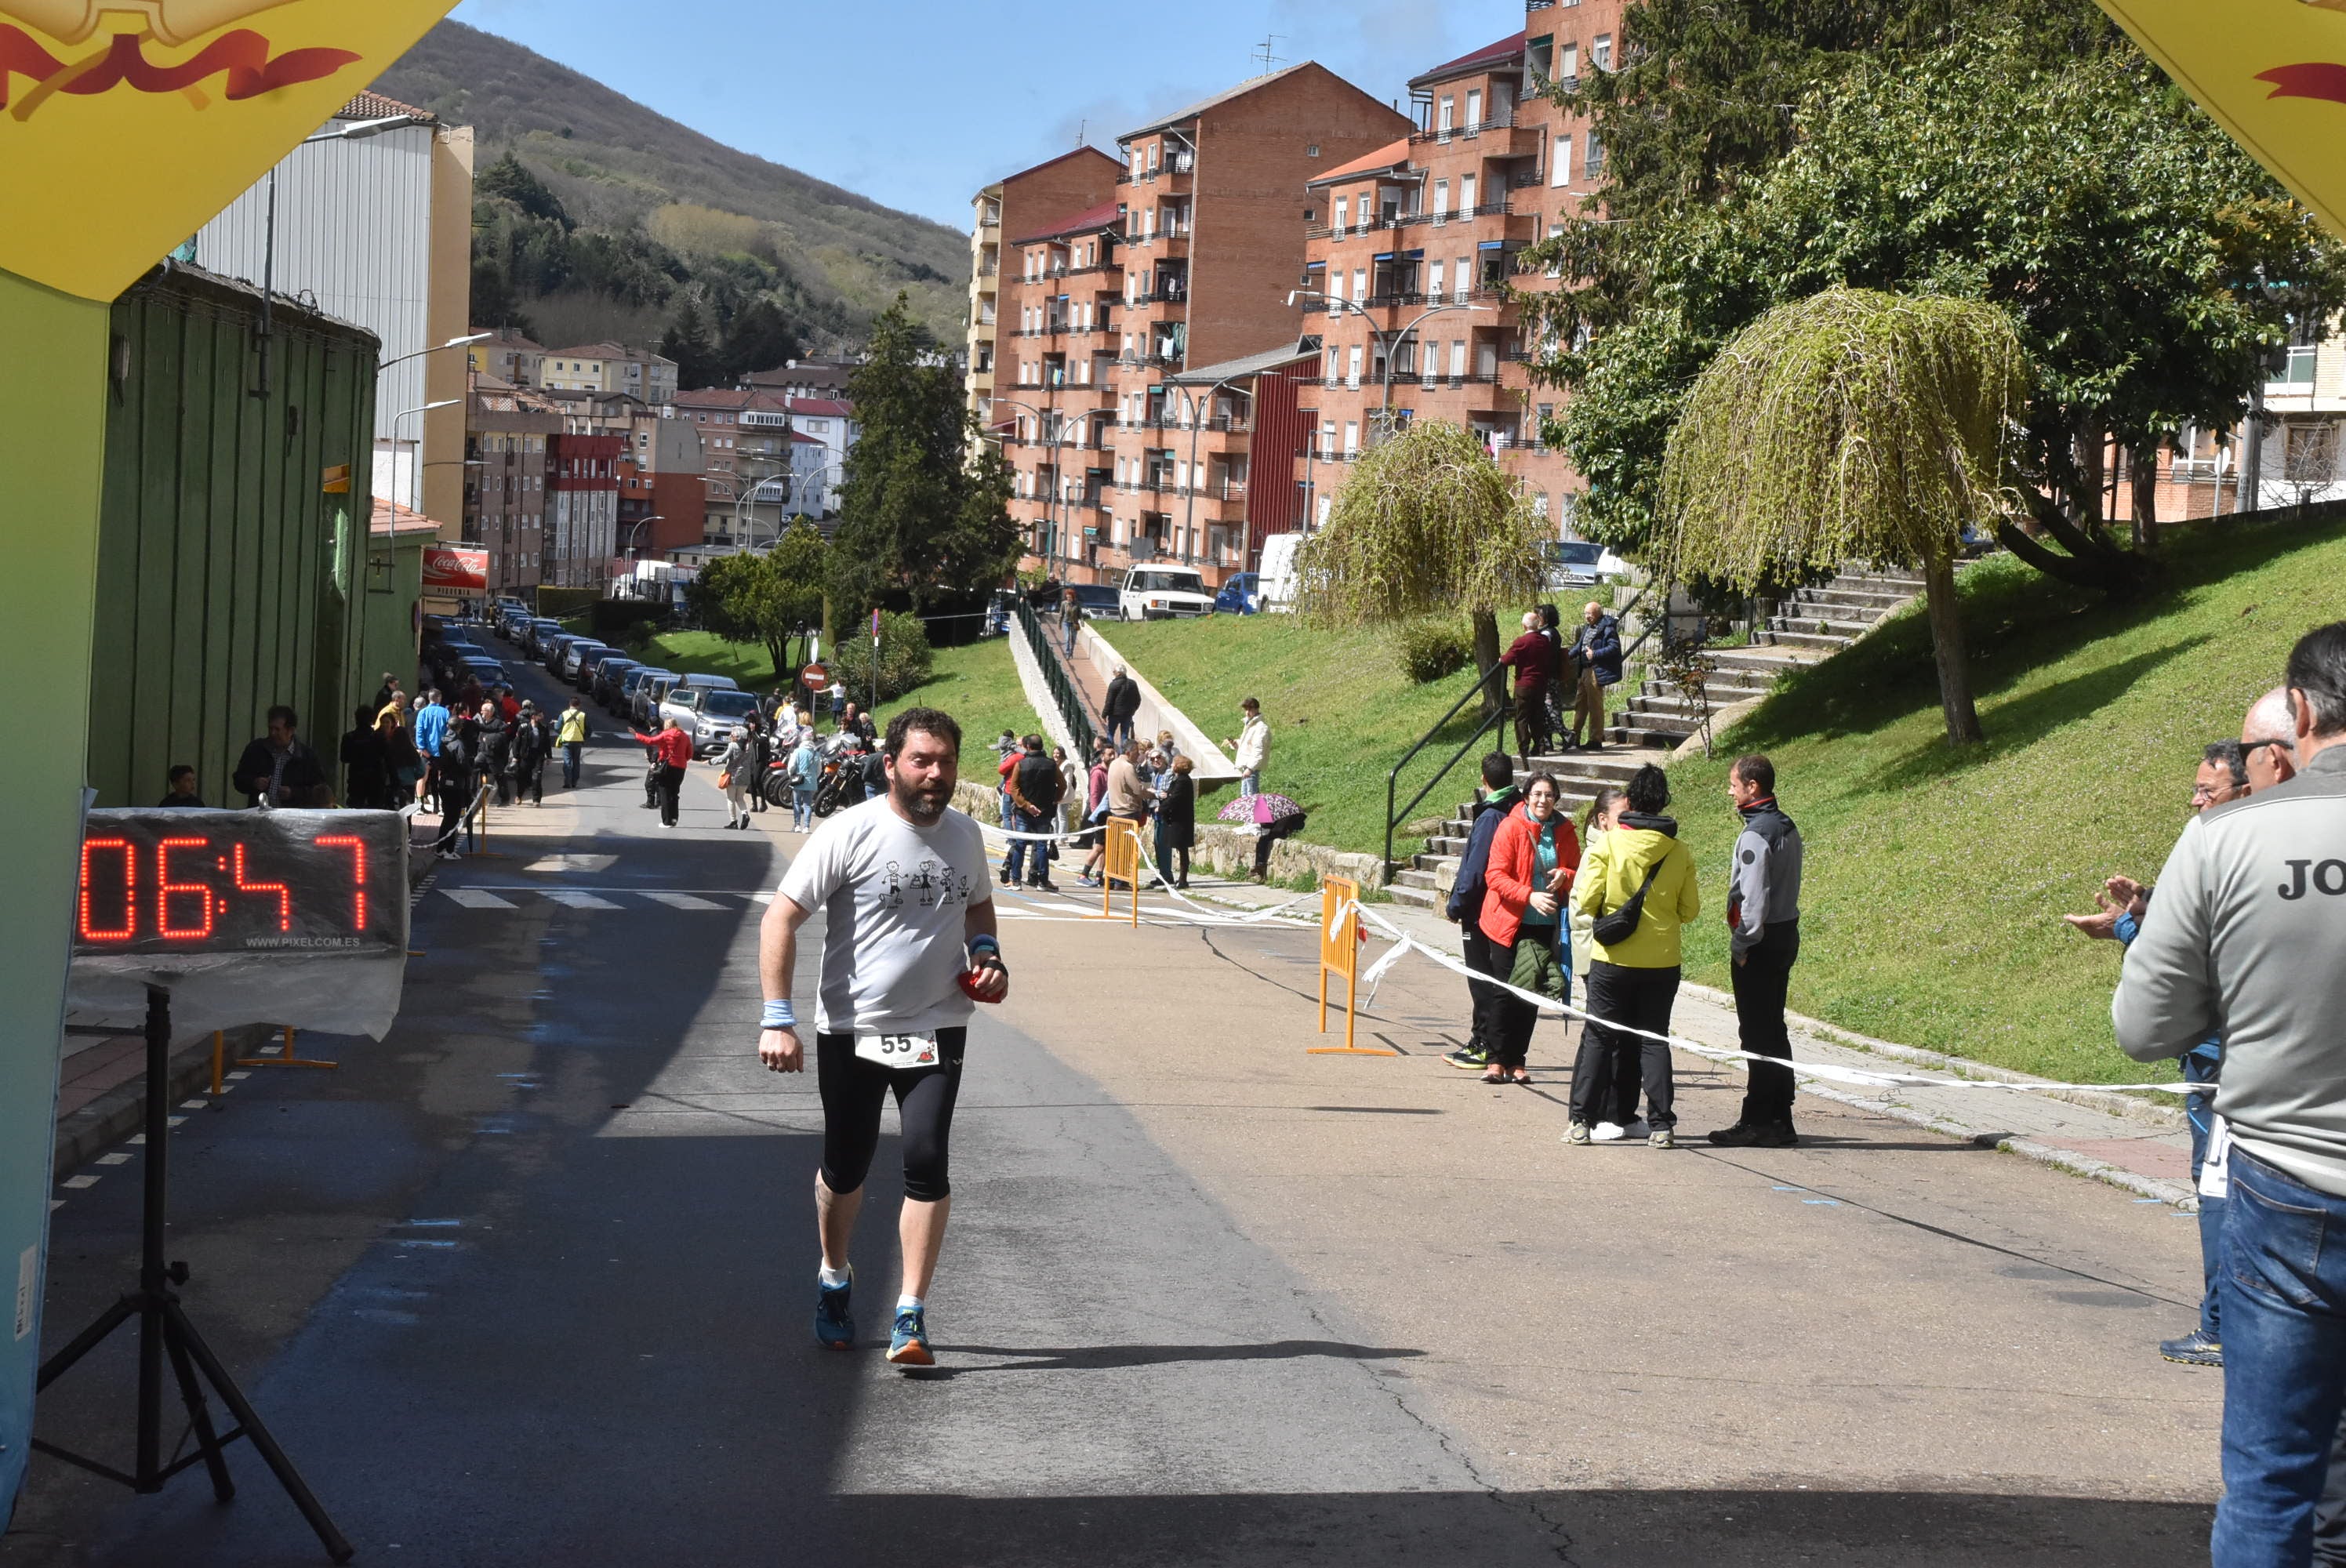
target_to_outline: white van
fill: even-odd
[[[1299,532],[1272,534],[1264,540],[1259,568],[1260,610],[1265,612],[1290,612],[1294,610],[1297,593],[1296,554],[1305,535]]]
[[[1177,565],[1151,565],[1130,567],[1120,587],[1118,596],[1118,616],[1124,622],[1201,616],[1214,610],[1214,594],[1196,569]]]

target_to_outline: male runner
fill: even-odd
[[[798,929],[818,910],[826,917],[818,994],[816,1066],[825,1131],[815,1196],[822,1254],[814,1329],[820,1344],[841,1350],[853,1348],[849,1248],[887,1096],[893,1094],[903,1124],[904,1201],[899,1225],[904,1272],[887,1359],[912,1368],[932,1366],[923,1307],[949,1217],[948,1144],[973,1001],[999,1002],[1008,993],[981,830],[973,819],[951,809],[961,738],[957,722],[937,708],[913,708],[890,722],[883,747],[887,792],[826,819],[789,869],[762,921],[760,964],[764,1001],[759,1055],[770,1071],[802,1072],[805,1059],[791,997]]]

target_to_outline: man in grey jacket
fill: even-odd
[[[2169,856],[2127,957],[2112,1010],[2120,1048],[2140,1062],[2174,1057],[2220,1031],[2226,1052],[2217,1107],[2230,1135],[2221,1307],[2226,1380],[2222,1451],[2224,1488],[2210,1549],[2214,1568],[2265,1568],[2310,1563],[2314,1517],[2346,1394],[2346,621],[2310,632],[2290,653],[2285,683],[2298,777],[2193,818]]]
[[[1799,904],[1804,854],[1800,830],[1777,803],[1775,772],[1770,758],[1754,754],[1739,759],[1730,769],[1728,792],[1745,821],[1732,850],[1728,912],[1733,962],[1731,975],[1742,1050],[1789,1062],[1792,1054],[1785,1017],[1790,973],[1799,953]],[[1737,1124],[1708,1135],[1712,1144],[1730,1147],[1792,1147],[1798,1143],[1791,1119],[1796,1084],[1790,1069],[1749,1063],[1747,1091]]]

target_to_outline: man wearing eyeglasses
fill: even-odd
[[[2286,687],[2277,687],[2258,699],[2244,719],[2240,745],[2244,757],[2249,791],[2268,790],[2294,778],[2299,771],[2294,728]]]
[[[2224,1076],[2218,1106],[2230,1138],[2221,1291],[2224,1341],[2223,1493],[2211,1542],[2212,1568],[2263,1568],[2311,1562],[2324,1489],[2346,1393],[2346,1055],[2339,1031],[2346,1013],[2346,621],[2312,630],[2290,651],[2283,695],[2295,778],[2193,819],[2169,856],[2118,984],[2112,1013],[2119,1047],[2138,1062],[2175,1055],[2221,1025]],[[2282,748],[2258,745],[2260,771]],[[2274,738],[2251,720],[2249,742]]]

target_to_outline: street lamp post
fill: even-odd
[[[1194,526],[1194,504],[1198,485],[1198,448],[1201,426],[1199,419],[1200,407],[1207,406],[1213,393],[1231,385],[1235,378],[1225,378],[1208,388],[1203,398],[1192,398],[1188,388],[1178,382],[1172,383],[1184,399],[1184,411],[1191,430],[1191,435],[1183,535],[1183,562],[1190,563],[1195,542]]]
[[[1053,494],[1046,497],[1046,513],[1044,523],[1046,537],[1046,549],[1039,553],[1047,563],[1051,558],[1050,545],[1058,543],[1062,524],[1056,516],[1064,482],[1056,453],[1057,447],[1065,444],[1064,441],[1050,443],[1054,447],[1053,475]],[[1023,410],[1035,418],[1038,445],[1046,423],[1042,411],[1020,400],[996,397],[990,401]],[[1072,551],[1062,551],[1059,559],[1072,565]]]
[[[1462,311],[1494,313],[1494,307],[1462,301],[1447,302],[1428,308],[1404,326],[1389,331],[1378,328],[1369,321],[1370,311],[1362,303],[1314,290],[1291,290],[1287,299],[1291,309],[1301,297],[1316,297],[1331,309],[1358,314],[1385,350],[1382,380],[1382,421],[1389,425],[1392,407],[1394,349],[1425,321],[1439,314]]]
[[[398,491],[396,456],[400,440],[398,433],[400,422],[405,419],[459,403],[463,399],[444,399],[428,402],[395,414],[392,423],[392,438],[394,466],[393,491],[396,502]],[[416,476],[417,483],[410,487],[409,504],[420,499],[420,471]],[[422,437],[419,433],[417,440],[419,464]]]

